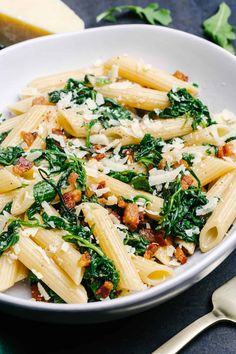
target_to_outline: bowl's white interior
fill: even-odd
[[[102,60],[117,54],[129,54],[145,60],[146,62],[167,70],[172,73],[178,69],[189,75],[190,79],[200,85],[201,97],[208,105],[211,111],[215,113],[226,108],[236,112],[235,88],[236,76],[236,59],[225,51],[215,45],[196,37],[182,32],[154,26],[142,25],[129,25],[127,26],[117,26],[88,30],[82,33],[51,36],[41,38],[16,45],[0,52],[0,112],[6,113],[6,105],[17,100],[17,95],[29,81],[39,76],[89,66],[98,59]],[[82,306],[101,306],[105,307],[114,306],[115,302],[128,303],[154,296],[158,298],[161,294],[172,295],[182,288],[195,282],[215,268],[234,248],[236,244],[235,234],[231,232],[220,245],[207,254],[196,253],[185,266],[178,268],[176,277],[141,294],[136,294],[129,296],[129,300],[124,298],[98,304],[78,305],[69,305],[78,309]],[[26,302],[15,298],[30,298],[30,292],[25,284],[20,284],[6,292],[9,296],[0,294],[0,300],[22,304]],[[31,306],[53,306],[53,304],[39,304],[31,303]],[[54,305],[59,307],[68,305]]]

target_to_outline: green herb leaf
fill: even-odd
[[[108,175],[132,186],[136,189],[139,189],[145,191],[150,192],[153,190],[152,189],[149,184],[148,180],[148,176],[144,174],[135,172],[136,171],[130,170],[124,170],[124,171],[117,172],[119,171],[110,171],[108,174]]]
[[[18,242],[19,238],[19,236],[18,232],[20,225],[17,220],[15,220],[9,224],[7,231],[2,232],[0,235],[0,255],[2,255],[2,253],[11,247]]]
[[[135,248],[135,254],[138,255],[143,256],[149,244],[149,242],[142,237],[138,232],[131,232],[127,230],[123,230],[123,231],[126,235],[124,240],[123,243],[132,247]]]
[[[216,123],[211,119],[209,111],[206,105],[203,104],[199,99],[194,97],[185,89],[179,89],[176,91],[171,90],[167,93],[171,106],[166,108],[158,114],[160,118],[176,118],[184,116],[184,117],[193,119],[192,126],[193,130],[197,130],[198,126],[206,127]]]
[[[120,13],[124,10],[132,13],[136,15],[147,22],[153,25],[157,23],[167,26],[172,22],[172,17],[171,19],[170,11],[166,9],[159,9],[159,5],[156,3],[150,3],[150,4],[143,8],[144,7],[129,5],[125,5],[114,7],[113,7],[98,15],[96,19],[98,23],[102,20],[106,20],[112,22],[116,22],[117,18],[116,20],[115,13]]]
[[[188,163],[189,166],[192,166],[193,165],[193,161],[195,157],[193,154],[189,153],[183,153],[182,158],[184,160]]]
[[[21,157],[24,152],[24,151],[21,147],[17,146],[13,147],[0,148],[0,165],[8,166],[9,165],[13,165],[19,157]]]
[[[10,130],[9,131],[1,133],[0,136],[0,144],[4,141],[8,134],[9,134]]]
[[[160,213],[161,217],[157,230],[164,230],[167,236],[177,237],[182,239],[187,242],[191,242],[198,243],[199,234],[193,232],[192,235],[187,234],[185,230],[191,230],[197,227],[201,230],[206,220],[206,216],[197,216],[196,212],[197,208],[201,207],[206,204],[207,204],[208,200],[205,194],[201,191],[200,187],[190,186],[187,190],[183,190],[181,184],[181,174],[178,179],[174,182],[170,182],[168,189],[164,188],[163,192],[164,204]]]
[[[203,22],[203,28],[205,33],[211,40],[232,53],[235,54],[235,50],[232,44],[231,45],[231,40],[236,40],[235,28],[228,23],[228,19],[231,14],[231,10],[229,6],[224,2],[222,2],[219,7],[219,9],[217,13]]]
[[[48,182],[44,181],[39,181],[41,182],[36,183],[33,188],[33,192],[34,198],[37,204],[41,204],[44,201],[49,202],[53,200],[55,198],[56,194],[55,190]]]

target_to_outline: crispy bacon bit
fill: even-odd
[[[164,159],[161,159],[158,165],[158,169],[164,169],[167,163],[168,162]]]
[[[188,78],[189,80],[188,76],[187,76],[183,73],[181,71],[177,70],[173,75],[175,77],[180,80],[187,82],[188,82]]]
[[[148,247],[144,255],[144,258],[147,259],[151,259],[159,247],[159,245],[155,243],[151,243]]]
[[[100,181],[97,187],[97,189],[102,189],[106,187],[106,182],[105,181],[101,181],[101,183]]]
[[[181,180],[181,185],[183,190],[187,190],[194,182],[194,181],[192,177],[188,175],[184,175]]]
[[[52,133],[56,135],[64,136],[64,131],[60,129],[56,128],[52,128]]]
[[[36,300],[37,301],[45,301],[44,297],[41,295],[38,289],[37,283],[33,283],[35,284],[31,284],[31,290],[32,298]]]
[[[67,192],[63,194],[63,200],[67,208],[72,209],[76,206],[76,202],[77,204],[81,199],[82,194],[81,191],[77,190],[75,190],[73,191]]]
[[[118,200],[118,207],[123,208],[125,208],[127,204],[123,199],[119,197]]]
[[[13,166],[13,173],[17,175],[22,176],[27,172],[33,167],[33,163],[25,158],[24,157],[20,157],[15,166]]]
[[[76,182],[78,177],[80,176],[75,172],[71,172],[68,177],[68,183],[71,185],[75,185]]]
[[[100,295],[103,299],[107,298],[110,294],[110,293],[113,289],[113,283],[109,281],[105,281],[103,285],[96,291],[96,295]]]
[[[94,194],[94,193],[91,189],[87,188],[85,192],[87,198],[91,198]]]
[[[51,105],[51,104],[46,97],[42,96],[40,96],[35,98],[34,98],[32,102],[32,106],[37,105]]]
[[[82,267],[87,267],[91,264],[91,260],[92,258],[90,254],[86,251],[82,254],[82,255],[78,263],[79,266]]]
[[[97,159],[95,160],[99,161],[105,158],[107,156],[103,153],[99,154],[95,156],[94,155],[94,159]]]
[[[223,158],[225,156],[230,156],[234,155],[234,152],[232,151],[233,145],[229,143],[227,143],[223,146],[218,146],[218,150],[217,155],[218,158]]]
[[[124,223],[129,226],[132,231],[136,230],[140,221],[139,218],[139,209],[137,205],[133,203],[127,203],[124,211],[123,220]]]
[[[103,204],[101,205],[106,205],[107,203],[107,199],[105,198],[98,198],[98,203]]]
[[[181,166],[182,165],[187,169],[189,166],[187,162],[185,160],[181,159],[181,160],[175,162],[172,166],[173,168],[177,168]]]
[[[176,258],[181,264],[185,264],[187,262],[187,258],[183,250],[178,246],[176,249],[174,254]]]
[[[219,158],[223,158],[224,157],[224,153],[223,146],[218,146],[217,157]]]
[[[37,138],[38,134],[37,132],[32,132],[34,133],[29,132],[21,131],[21,136],[24,141],[27,145],[29,148],[32,145],[36,138]]]
[[[155,240],[161,247],[166,246],[171,244],[171,242],[170,238],[166,238],[165,236],[165,232],[161,230],[157,232],[156,232],[155,236]]]

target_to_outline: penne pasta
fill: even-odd
[[[96,204],[88,203],[84,203],[82,207],[83,212],[85,216],[85,219],[88,223],[90,227],[93,227],[93,233],[96,238],[99,242],[99,244],[104,253],[113,261],[116,267],[120,274],[120,288],[133,291],[139,291],[144,288],[143,284],[128,254],[123,245],[117,230],[111,220],[109,216],[107,211],[102,207]]]
[[[79,259],[80,261],[81,256],[80,252],[75,249],[72,244],[67,243],[62,239],[63,231],[51,231],[40,228],[36,234],[33,238],[35,242],[49,253],[54,260],[70,277],[74,282],[75,284],[79,285],[81,282],[84,270],[79,264]]]
[[[27,273],[26,274],[25,267],[16,259],[11,259],[9,254],[3,254],[0,258],[0,290],[1,292],[5,291],[10,288],[18,281],[22,280],[26,277]]]
[[[21,185],[21,184],[20,180],[9,171],[5,168],[1,169],[0,170],[0,193],[3,193],[11,191],[16,189],[20,187]]]
[[[232,179],[227,177],[227,185],[225,185],[225,189],[220,192],[221,195],[220,200],[217,205],[209,219],[207,221],[201,232],[199,241],[200,243],[200,248],[202,252],[206,252],[210,250],[220,243],[225,235],[230,226],[236,218],[236,175],[234,172]]]
[[[192,94],[196,95],[198,92],[197,88],[191,84],[178,79],[172,75],[160,69],[154,68],[151,66],[146,64],[141,61],[125,55],[121,56],[117,56],[109,60],[105,63],[105,69],[111,69],[112,65],[118,65],[118,71],[120,76],[134,82],[136,82],[144,86],[163,91],[168,91],[175,87],[185,88]]]
[[[214,157],[207,157],[200,162],[201,163],[195,164],[195,165],[192,170],[196,174],[200,181],[202,186],[204,186],[220,177],[221,176],[235,169],[236,168],[236,164]]]
[[[105,85],[101,87],[98,87],[95,89],[106,97],[109,97],[114,99],[120,103],[126,106],[147,110],[153,110],[157,108],[162,109],[166,108],[170,104],[166,93],[159,91],[151,89],[136,86],[131,84],[131,87],[123,88],[124,83],[114,83],[109,85]]]
[[[67,303],[83,303],[87,302],[87,295],[85,290],[82,285],[77,285],[64,273],[60,267],[56,265],[52,259],[47,255],[45,251],[29,238],[21,234],[20,239],[18,243],[20,250],[18,257],[21,262],[29,269],[39,277],[47,285],[54,291]]]
[[[224,143],[225,139],[229,136],[230,132],[230,128],[228,126],[224,125],[216,124],[218,125],[213,125],[208,127],[191,133],[184,136],[183,138],[185,142],[189,145],[198,144],[209,144],[220,145]]]
[[[144,283],[150,286],[154,286],[165,280],[173,275],[173,270],[169,267],[162,265],[161,265],[154,261],[143,258],[143,257],[132,255],[132,261],[139,273],[140,277]]]
[[[104,181],[107,188],[109,188],[110,192],[114,195],[119,197],[120,196],[132,200],[136,197],[140,196],[141,197],[147,198],[147,199],[150,203],[147,204],[146,211],[150,218],[157,219],[159,218],[160,207],[161,208],[163,204],[163,200],[149,193],[140,190],[136,190],[132,187],[122,182],[111,177],[104,175],[100,174],[96,177],[89,176],[88,179],[88,185],[101,182]]]

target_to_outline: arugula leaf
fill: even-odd
[[[176,118],[184,116],[187,118],[193,118],[192,126],[193,130],[197,130],[198,126],[206,127],[216,123],[211,119],[209,111],[206,105],[203,104],[199,99],[192,96],[187,90],[182,88],[176,91],[170,90],[167,95],[172,106],[166,108],[158,114],[160,118]]]
[[[44,181],[39,181],[41,182],[36,183],[33,188],[33,192],[34,198],[37,204],[41,204],[44,201],[49,202],[53,200],[56,196],[56,194],[55,190],[48,182]]]
[[[129,5],[124,5],[110,8],[97,16],[96,21],[99,22],[102,20],[106,20],[112,22],[116,22],[115,12],[116,13],[120,13],[124,10],[133,13],[142,19],[151,24],[154,25],[157,23],[167,26],[172,22],[172,17],[171,19],[170,11],[166,9],[159,9],[159,7],[158,3],[151,3],[144,7]]]
[[[96,293],[99,288],[104,284],[104,281],[109,281],[113,283],[113,288],[109,296],[111,298],[117,297],[117,291],[116,293],[117,288],[120,278],[119,274],[115,267],[113,262],[105,256],[101,257],[97,253],[93,253],[90,266],[86,268],[83,278],[82,284],[83,284],[88,292],[90,301],[93,300],[98,300],[101,298]]]
[[[0,255],[2,255],[2,253],[11,247],[18,242],[19,238],[18,230],[19,230],[20,225],[18,221],[19,220],[14,220],[8,225],[8,229],[0,234]]]
[[[9,165],[13,165],[19,157],[21,157],[24,152],[24,151],[21,147],[17,146],[13,147],[0,148],[0,165],[8,166]]]
[[[89,297],[95,300],[101,299],[95,292],[103,285],[104,281],[111,281],[113,285],[113,289],[110,294],[111,299],[112,298],[116,297],[116,291],[119,280],[119,274],[116,269],[112,261],[107,257],[106,257],[101,249],[96,243],[91,241],[91,230],[80,227],[82,228],[82,233],[74,234],[68,234],[62,238],[67,242],[73,243],[77,245],[82,253],[86,250],[90,252],[91,260],[90,266],[86,268],[83,278],[83,284],[86,288],[89,293]]]
[[[76,181],[76,185],[77,189],[82,190],[84,190],[86,186],[86,172],[84,166],[84,161],[75,157],[74,156],[66,165],[66,169],[63,173],[59,179],[57,184],[57,188],[62,189],[60,188],[65,188],[69,185],[68,180],[69,175],[73,172],[77,173],[78,177]]]
[[[192,166],[193,165],[193,161],[195,157],[193,154],[189,153],[183,153],[182,158],[184,160],[188,163],[189,166]]]
[[[206,204],[207,204],[208,200],[206,196],[199,187],[190,186],[187,190],[183,190],[181,184],[181,175],[176,181],[169,183],[169,187],[167,188],[164,187],[163,193],[164,203],[160,214],[161,218],[157,227],[157,230],[164,230],[167,236],[177,237],[182,239],[187,242],[191,242],[198,243],[199,235],[194,233],[190,236],[185,231],[198,227],[200,231],[204,225],[206,220],[206,216],[197,216],[196,212],[197,208],[201,207]]]
[[[9,134],[10,130],[9,131],[1,133],[0,136],[0,144],[4,141],[8,134]]]
[[[71,103],[80,105],[84,103],[89,98],[96,102],[97,92],[92,88],[87,74],[84,81],[78,81],[73,79],[69,79],[64,89],[58,91],[54,91],[49,93],[49,100],[54,103],[57,103],[61,99],[61,95],[70,93],[71,97]],[[107,128],[113,125],[109,121],[113,120],[117,121],[125,119],[129,120],[133,119],[130,111],[125,108],[111,98],[104,98],[104,103],[98,107],[93,110],[93,114],[99,115],[95,122],[90,124],[95,124],[97,121],[101,123],[104,128]],[[67,108],[71,108],[69,103]]]
[[[135,254],[138,255],[143,256],[149,244],[149,242],[143,238],[144,237],[137,232],[131,232],[127,230],[123,230],[123,231],[126,235],[124,240],[123,241],[124,245],[128,245],[134,248],[135,248]]]
[[[9,212],[7,213],[11,213],[11,209],[12,205],[13,202],[8,202],[1,211],[0,214],[1,215],[3,215],[4,211]]]
[[[134,153],[134,159],[136,162],[144,164],[147,168],[153,165],[158,165],[158,164],[162,158],[162,153],[161,155],[163,144],[164,146],[163,141],[160,137],[156,139],[151,136],[152,135],[148,133],[144,135],[144,136],[140,143],[141,144],[134,144],[123,146],[120,151],[120,155],[125,155],[125,151],[128,150],[132,150]]]
[[[227,143],[231,141],[236,140],[236,136],[232,136],[230,137],[224,141]]]
[[[219,9],[217,13],[203,22],[203,28],[205,33],[211,40],[227,50],[233,54],[235,54],[235,50],[232,44],[231,45],[231,40],[236,40],[235,28],[228,23],[228,19],[231,14],[231,10],[229,6],[224,2],[222,2],[219,7]]]
[[[136,171],[130,170],[126,170],[118,172],[116,171],[110,171],[108,174],[108,175],[132,186],[136,189],[140,189],[151,193],[152,189],[149,184],[148,180],[148,176],[144,174],[135,172]]]

